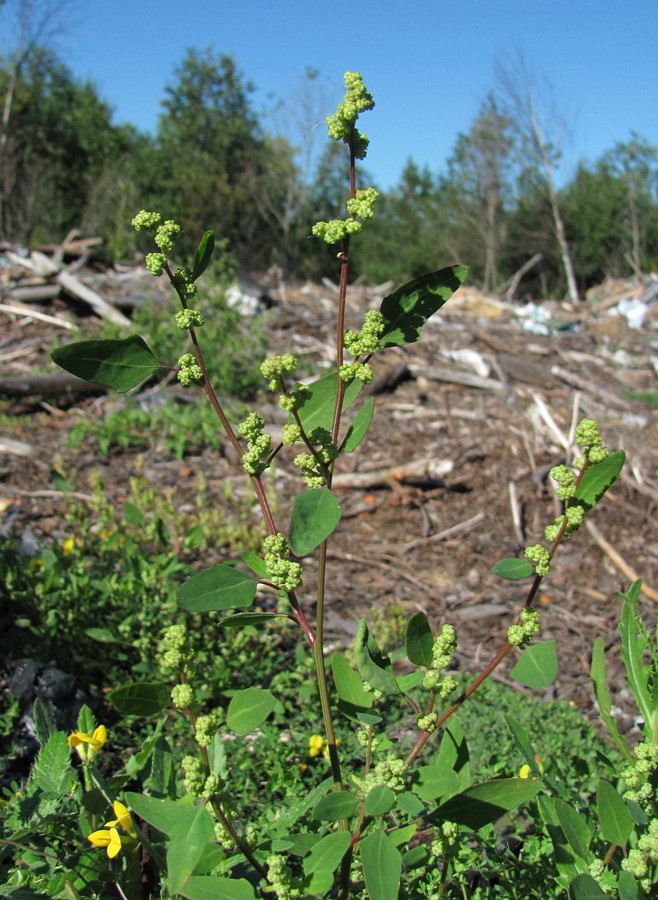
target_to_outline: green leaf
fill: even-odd
[[[639,890],[637,882],[634,876],[630,872],[624,871],[619,872],[618,885],[619,900],[636,900],[639,896]]]
[[[358,800],[353,794],[348,791],[332,791],[319,800],[313,808],[313,817],[323,821],[335,821],[352,816],[356,811],[358,804]]]
[[[317,785],[307,794],[301,797],[292,791],[286,798],[286,802],[276,820],[276,827],[279,833],[285,833],[287,837],[293,825],[324,796],[333,783],[333,779],[329,776]],[[289,835],[291,839],[297,840],[298,836]]]
[[[658,393],[652,392],[639,392],[629,390],[621,392],[623,396],[636,400],[654,408],[658,408]]]
[[[401,875],[402,857],[400,852],[389,836],[383,830],[379,830],[366,836],[359,844],[359,848],[366,888],[369,896],[373,900],[397,900]]]
[[[341,510],[340,506],[331,492],[328,488],[323,487],[305,491],[295,497],[291,517],[289,533],[289,541],[291,549],[296,556],[301,557],[309,553],[325,540],[333,531],[339,522],[341,515]]]
[[[591,832],[584,817],[566,802],[559,798],[554,798],[553,802],[556,815],[561,829],[571,849],[583,860],[588,860],[588,850],[591,839]]]
[[[369,632],[366,621],[361,619],[358,626],[354,644],[354,653],[356,665],[363,680],[369,683],[371,687],[386,694],[400,694],[399,688],[392,670],[390,659],[382,653],[374,638]]]
[[[245,879],[236,879],[207,875],[194,875],[189,877],[183,888],[179,892],[182,896],[191,900],[256,900],[254,889]]]
[[[557,659],[555,651],[555,639],[533,644],[524,650],[509,674],[523,685],[535,689],[542,689],[548,686],[555,679],[557,672]]]
[[[610,695],[606,681],[604,653],[604,645],[602,637],[598,636],[594,642],[590,670],[590,675],[593,685],[600,717],[611,738],[626,760],[630,763],[634,763],[634,758],[625,743],[617,727],[615,718],[611,714],[612,707]]]
[[[131,525],[138,526],[143,526],[145,522],[145,518],[141,510],[131,502],[127,501],[123,501],[121,509],[122,517],[124,521]]]
[[[251,605],[256,593],[256,583],[253,578],[224,563],[219,563],[192,577],[180,587],[177,593],[177,602],[181,608],[193,611],[210,611]]]
[[[418,767],[415,773],[412,788],[413,792],[425,803],[458,791],[461,785],[461,781],[458,775],[451,767],[438,765],[427,765]]]
[[[384,319],[385,326],[382,338],[384,347],[405,345],[419,340],[421,327],[434,313],[438,311],[460,286],[464,280],[468,270],[466,266],[450,266],[434,272],[418,276],[397,289],[383,300],[380,309]]]
[[[167,882],[170,893],[175,894],[180,892],[193,872],[195,867],[204,853],[209,842],[215,840],[213,824],[209,815],[204,806],[192,806],[182,812],[170,831],[167,847]]]
[[[429,820],[436,823],[446,819],[475,830],[497,821],[504,814],[535,797],[541,788],[541,781],[536,778],[521,779],[517,778],[495,779],[474,785],[454,796],[441,805],[428,816]]]
[[[374,413],[374,399],[371,397],[365,400],[363,405],[354,417],[347,431],[341,448],[347,453],[353,452],[361,442],[367,433]]]
[[[123,339],[113,340],[92,340],[73,343],[57,349],[51,355],[53,361],[62,368],[86,381],[111,387],[120,392],[124,392],[138,385],[157,370],[158,365],[154,355],[140,335],[133,334]]]
[[[601,888],[592,876],[587,873],[581,873],[571,880],[569,884],[569,897],[575,900],[594,900],[601,897],[605,898],[609,896]]]
[[[415,612],[407,622],[405,637],[405,649],[407,657],[412,664],[430,668],[432,664],[432,655],[433,639],[428,620],[423,612]]]
[[[192,272],[191,281],[194,282],[201,276],[206,269],[210,261],[214,248],[214,232],[210,230],[205,232],[201,239],[196,252]]]
[[[47,706],[41,698],[37,697],[33,701],[32,715],[37,739],[40,745],[44,745],[52,734],[54,734],[57,729]]]
[[[537,764],[535,758],[535,752],[530,742],[529,736],[527,732],[518,722],[508,715],[504,715],[505,722],[517,747],[526,763],[534,773],[537,771]]]
[[[448,721],[442,734],[438,752],[436,753],[433,761],[436,765],[449,767],[455,771],[460,779],[460,787],[467,787],[470,782],[470,757],[466,739],[457,717],[453,715]]]
[[[157,714],[170,703],[170,688],[163,684],[152,682],[140,682],[120,686],[109,693],[108,699],[123,715],[149,716]]]
[[[386,814],[394,807],[396,800],[396,795],[390,788],[380,783],[371,789],[365,799],[365,811],[367,815],[375,817],[381,816]]]
[[[84,633],[89,637],[101,643],[116,643],[118,639],[112,634],[112,632],[105,628],[92,627],[84,630]]]
[[[350,717],[354,718],[355,709],[369,709],[373,702],[373,695],[364,689],[361,677],[356,673],[345,659],[339,652],[335,651],[331,657],[331,663],[332,673],[338,697],[353,713]]]
[[[430,855],[427,845],[421,844],[413,847],[403,854],[402,861],[403,865],[406,870],[411,870],[420,866],[426,865],[429,861]]]
[[[610,454],[600,462],[590,465],[585,471],[578,485],[574,499],[588,510],[596,505],[608,488],[613,484],[623,467],[625,459],[625,453],[619,450]]]
[[[57,796],[61,796],[69,791],[73,780],[73,772],[70,761],[70,751],[66,735],[62,732],[53,732],[42,747],[35,761],[31,779],[44,792]]]
[[[303,399],[298,409],[298,416],[307,435],[311,433],[315,428],[320,427],[331,430],[336,400],[337,378],[336,373],[331,373],[308,385],[294,385],[293,393],[302,393]],[[362,382],[355,380],[345,388],[343,397],[342,410],[346,410],[354,402],[362,387]],[[295,420],[291,413],[288,424],[295,424]]]
[[[275,703],[275,698],[268,690],[257,688],[248,688],[234,693],[227,710],[226,721],[229,728],[236,733],[242,735],[249,734],[261,725],[273,710]]]
[[[248,551],[244,551],[241,555],[244,563],[260,578],[267,578],[267,568],[263,559],[252,552]]]
[[[331,888],[334,879],[333,874],[339,865],[351,842],[351,835],[347,832],[333,832],[322,837],[312,848],[309,854],[304,858],[303,863],[304,872],[306,876],[313,876],[310,882],[306,887],[306,894],[322,894]]]
[[[642,664],[644,652],[651,647],[642,621],[635,613],[641,585],[641,580],[636,580],[622,597],[624,601],[618,627],[621,640],[621,653],[626,671],[626,679],[649,733],[653,732],[655,712],[655,706],[650,683],[652,673],[651,666]]]
[[[293,618],[286,613],[244,612],[230,615],[222,619],[220,623],[222,627],[244,627],[254,625],[262,624],[268,621],[279,618]]]
[[[499,577],[510,580],[519,580],[527,578],[533,575],[534,571],[533,567],[529,560],[514,558],[508,558],[497,561],[492,568],[492,572]]]
[[[597,811],[601,836],[606,841],[624,848],[634,826],[633,820],[624,801],[612,784],[602,778],[597,785]]]
[[[129,807],[140,817],[156,829],[166,835],[170,835],[173,829],[188,805],[184,805],[179,801],[160,799],[129,791],[124,794]]]

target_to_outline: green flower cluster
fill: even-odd
[[[347,212],[351,216],[358,217],[362,219],[368,219],[373,217],[373,206],[379,194],[373,187],[363,189],[359,189],[355,191],[354,197],[349,198],[346,203]]]
[[[194,705],[195,701],[194,689],[187,683],[182,684],[178,684],[173,687],[171,693],[171,699],[174,707],[181,710],[188,709]]]
[[[294,458],[293,463],[303,474],[307,485],[311,488],[323,487],[326,483],[325,467],[330,465],[339,455],[339,451],[328,430],[322,427],[316,427],[308,436],[309,442],[314,446],[314,453],[300,453]],[[287,441],[299,434],[299,429],[295,430],[296,426],[290,426],[290,430],[286,432],[285,437]],[[282,429],[282,442],[284,438]]]
[[[529,608],[524,608],[521,612],[519,618],[519,623],[509,626],[507,634],[508,642],[514,646],[519,646],[531,643],[534,636],[539,630],[539,617],[537,611]]]
[[[177,377],[179,382],[184,385],[188,385],[202,380],[203,376],[202,370],[198,364],[195,355],[188,353],[180,357],[178,361],[178,370]]]
[[[290,548],[283,534],[278,533],[275,535],[271,535],[265,538],[263,543],[264,561],[268,578],[274,586],[289,593],[297,589],[302,584],[302,568],[300,564],[290,560]]]
[[[287,446],[291,446],[301,438],[301,432],[299,426],[295,424],[287,424],[282,427],[281,434],[281,442]]]
[[[536,575],[541,576],[547,575],[550,570],[550,553],[539,543],[525,548],[524,553],[524,557],[535,565],[535,569]]]
[[[172,278],[173,282],[179,293],[188,298],[193,297],[198,291],[197,287],[192,281],[192,271],[186,267],[179,267],[174,272]]]
[[[203,325],[205,321],[204,316],[197,310],[187,308],[178,311],[175,315],[175,320],[176,324],[182,331],[194,327],[199,327]]]
[[[634,764],[626,767],[621,773],[626,785],[626,790],[624,794],[624,799],[632,801],[640,805],[649,813],[655,796],[655,787],[654,783],[658,774],[658,746],[641,741],[633,750],[636,760]]]
[[[342,240],[349,235],[358,234],[361,230],[362,224],[354,219],[349,218],[345,220],[334,219],[327,222],[323,221],[318,222],[312,226],[312,234],[328,244],[336,243]]]
[[[584,418],[579,423],[575,432],[575,441],[582,450],[585,456],[590,463],[596,463],[601,461],[609,455],[608,449],[603,446],[601,437],[598,430],[598,426],[595,420]]]
[[[329,137],[333,140],[352,144],[356,158],[361,160],[365,157],[369,141],[365,136],[355,131],[355,125],[358,115],[362,112],[373,109],[375,104],[372,96],[365,88],[362,77],[359,73],[348,72],[344,73],[344,82],[346,93],[343,100],[338,106],[335,113],[327,117],[326,123]]]
[[[374,376],[372,368],[369,363],[363,363],[353,362],[342,364],[339,369],[339,376],[341,380],[348,383],[356,379],[360,381],[364,384],[370,383]]]
[[[424,731],[431,732],[435,730],[439,716],[435,711],[418,717],[416,721],[419,728]]]
[[[550,471],[550,476],[558,485],[556,492],[556,496],[563,501],[567,501],[575,495],[576,488],[575,484],[577,476],[574,472],[563,465],[553,467]]]
[[[434,641],[432,649],[432,663],[423,680],[423,687],[444,699],[448,697],[456,688],[456,683],[452,675],[441,676],[441,671],[450,665],[452,655],[456,650],[457,635],[454,626],[448,624],[444,624],[440,633]],[[418,720],[419,726],[425,730],[432,730]]]
[[[313,489],[323,487],[326,483],[326,479],[319,469],[317,460],[312,453],[299,453],[293,460],[293,465],[299,468],[303,476],[308,487]]]
[[[433,841],[430,848],[433,856],[443,859],[455,856],[460,846],[460,835],[459,826],[451,822],[444,822],[439,825],[437,829],[439,837]]]
[[[209,746],[218,727],[218,719],[215,713],[198,716],[195,723],[195,739],[200,746]]]
[[[585,514],[584,509],[580,506],[573,506],[565,509],[565,514],[556,517],[554,525],[546,526],[545,531],[546,540],[554,541],[557,537],[563,522],[567,521],[563,532],[564,539],[570,537],[580,526],[584,520]]]
[[[298,362],[297,358],[291,353],[280,355],[267,358],[260,366],[260,372],[262,376],[268,380],[268,387],[270,391],[276,391],[280,389],[282,376],[287,373],[291,373],[297,368]]]
[[[154,239],[156,244],[163,253],[173,250],[175,236],[180,233],[180,227],[174,220],[167,220],[157,228]]]
[[[162,218],[160,213],[142,210],[132,219],[131,223],[136,231],[144,231],[155,232]]]
[[[206,779],[206,771],[201,759],[195,756],[187,755],[182,758],[181,764],[184,774],[183,779],[185,787],[189,794],[195,797],[202,796]]]
[[[245,471],[254,476],[260,475],[269,465],[268,457],[271,447],[271,436],[263,432],[264,418],[253,411],[238,427],[238,432],[247,440],[247,449],[242,458],[242,465]]]
[[[167,262],[165,254],[158,252],[153,252],[146,255],[145,260],[145,265],[149,273],[155,277],[157,277],[161,275]]]
[[[346,331],[343,337],[343,345],[352,356],[372,355],[382,348],[380,336],[386,327],[382,313],[377,310],[368,310],[365,314],[363,328],[358,332],[351,330]]]
[[[650,889],[655,883],[653,879],[649,878],[649,865],[655,866],[658,861],[658,819],[652,818],[648,823],[646,832],[638,839],[637,846],[629,850],[628,855],[621,863],[622,868],[638,878],[642,887],[649,893]]]
[[[378,761],[372,771],[365,777],[361,783],[361,787],[365,796],[376,786],[383,785],[398,793],[405,789],[405,779],[407,768],[404,761],[389,754],[382,759]]]
[[[190,671],[193,659],[193,653],[187,628],[181,624],[176,624],[165,629],[161,640],[159,658],[162,668]]]
[[[266,864],[268,868],[268,879],[274,894],[280,900],[293,900],[302,896],[302,891],[298,880],[294,878],[291,870],[286,864],[282,855],[278,854],[272,854],[266,859]]]

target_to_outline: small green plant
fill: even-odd
[[[155,603],[155,612],[133,605],[141,634],[125,634],[130,647],[157,661],[157,671],[135,666],[135,677],[111,690],[108,699],[121,719],[113,726],[125,741],[136,719],[157,721],[139,733],[123,766],[103,772],[103,754],[113,735],[85,709],[68,738],[38,710],[39,755],[27,784],[10,798],[4,836],[8,884],[53,896],[181,896],[196,900],[219,898],[369,897],[373,900],[425,897],[502,896],[642,896],[655,882],[655,674],[658,652],[635,612],[636,585],[625,599],[620,628],[629,681],[645,721],[644,739],[632,755],[615,729],[602,674],[602,649],[595,647],[594,677],[601,713],[615,740],[616,751],[588,756],[586,767],[570,761],[565,742],[536,735],[511,712],[504,721],[512,741],[484,757],[476,774],[474,749],[482,742],[462,710],[505,657],[518,656],[511,675],[528,687],[542,689],[554,679],[558,662],[553,641],[536,642],[540,622],[533,602],[562,542],[573,535],[621,471],[625,455],[605,449],[595,422],[585,418],[575,431],[579,456],[550,472],[564,512],[545,528],[546,542],[526,548],[523,559],[500,560],[493,569],[502,578],[526,582],[516,620],[484,669],[464,685],[450,668],[459,635],[448,621],[434,633],[425,614],[416,611],[403,626],[404,643],[390,654],[363,619],[349,654],[325,651],[329,538],[341,520],[341,508],[331,488],[336,460],[357,450],[371,423],[375,404],[359,394],[373,376],[373,362],[389,348],[415,344],[427,319],[439,310],[466,277],[466,267],[454,265],[416,278],[389,294],[357,331],[344,329],[351,242],[372,215],[377,192],[356,184],[356,160],[365,157],[368,141],[357,129],[357,118],[375,104],[358,73],[345,74],[346,96],[328,123],[330,137],[348,147],[349,190],[344,218],[314,224],[312,234],[336,248],[340,282],[335,319],[334,371],[303,386],[296,380],[297,360],[292,352],[268,358],[259,371],[288,417],[279,443],[272,440],[263,417],[253,410],[234,428],[210,377],[204,348],[213,312],[202,305],[197,284],[213,256],[214,234],[205,232],[190,267],[171,265],[179,225],[153,212],[139,212],[133,225],[153,236],[156,248],[145,260],[151,274],[168,277],[179,300],[175,324],[187,341],[175,365],[162,366],[143,337],[81,342],[57,349],[53,359],[71,372],[125,393],[162,368],[175,373],[181,385],[200,384],[260,508],[262,527],[258,545],[232,549],[190,577],[171,556],[151,557],[151,595],[175,579],[175,604]],[[274,461],[290,461],[307,486],[294,496],[287,532],[282,530],[267,473]],[[76,588],[53,605],[56,629],[74,628],[80,613],[59,610],[78,601]],[[163,529],[124,504],[124,519],[158,542]],[[54,554],[49,594],[61,584],[62,561]],[[317,576],[308,578],[305,561],[317,553]],[[77,768],[72,767],[68,749],[78,752]],[[147,579],[135,562],[134,579]],[[210,340],[208,354],[224,352]]]

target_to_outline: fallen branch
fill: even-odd
[[[586,520],[586,525],[590,533],[601,549],[609,558],[620,572],[632,582],[638,580],[639,576],[626,562],[621,556],[605,539],[600,532],[592,522]],[[658,604],[658,593],[650,587],[643,583],[640,591],[647,597]]]
[[[428,487],[434,485],[443,485],[443,477],[453,470],[454,464],[450,459],[437,460],[430,458],[423,458],[401,466],[386,468],[368,472],[358,473],[342,473],[335,475],[332,481],[332,486],[339,488],[358,488],[362,489],[388,486],[396,482]]]
[[[61,319],[20,306],[13,306],[0,303],[0,310],[6,312],[14,314],[23,317],[35,319],[59,326],[71,330],[76,330],[77,326]]]
[[[98,294],[69,272],[63,270],[57,274],[56,279],[67,292],[86,303],[93,309],[96,314],[115,324],[126,326],[130,326],[130,320]]]

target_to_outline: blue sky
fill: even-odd
[[[658,146],[658,0],[405,0],[332,0],[328,2],[280,0],[70,0],[59,5],[62,30],[52,44],[78,77],[92,79],[114,111],[115,122],[130,122],[145,130],[155,129],[164,87],[188,46],[207,47],[233,55],[244,75],[255,84],[254,105],[260,113],[272,108],[277,99],[291,100],[307,66],[318,68],[327,91],[327,106],[315,113],[316,136],[324,135],[322,119],[342,95],[342,73],[347,69],[360,71],[376,102],[376,109],[362,118],[362,128],[371,140],[366,167],[382,188],[395,184],[408,156],[435,172],[442,170],[459,131],[467,131],[485,94],[494,86],[495,60],[522,51],[532,67],[549,82],[567,130],[559,137],[564,150],[564,178],[579,159],[592,159],[634,130]],[[0,11],[0,46],[11,44],[10,12],[21,0],[10,0]]]

